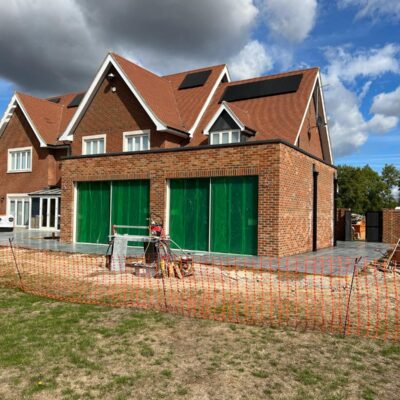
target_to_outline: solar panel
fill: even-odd
[[[61,102],[60,101],[60,98],[58,97],[54,97],[56,98],[51,98],[47,100],[51,102],[58,104],[57,103]]]
[[[211,73],[211,70],[206,70],[204,71],[203,71],[187,74],[181,83],[179,87],[180,90],[202,86],[205,84],[208,78]]]
[[[277,95],[295,92],[297,91],[303,75],[301,74],[284,77],[264,80],[254,82],[228,86],[221,97],[220,102],[224,101],[228,102],[269,96]]]
[[[82,93],[77,95],[73,98],[73,100],[68,104],[67,108],[78,107],[80,104],[85,94],[86,93]]]

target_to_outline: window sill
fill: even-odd
[[[30,173],[33,171],[31,170],[26,170],[22,171],[7,171],[7,174],[13,174],[26,173]]]

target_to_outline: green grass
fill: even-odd
[[[349,399],[394,399],[400,390],[398,375],[400,368],[400,345],[359,338],[342,337],[310,332],[304,333],[269,328],[227,324],[193,319],[153,312],[63,303],[27,295],[13,289],[0,289],[0,399],[119,399],[189,399],[194,398],[231,399]]]

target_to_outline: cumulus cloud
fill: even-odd
[[[373,102],[370,110],[372,113],[381,114],[387,116],[400,117],[400,86],[393,91],[388,93],[381,93],[377,95],[373,98]]]
[[[259,2],[261,11],[265,21],[271,32],[276,36],[295,43],[302,42],[309,34],[314,27],[317,13],[317,0],[284,0],[264,0]]]
[[[246,44],[236,57],[234,57],[229,64],[229,67],[231,74],[234,79],[244,79],[262,75],[273,67],[273,61],[263,45],[258,40],[253,40]]]
[[[42,0],[28,1],[10,0],[0,14],[0,52],[4,55],[0,64],[0,77],[13,82],[20,89],[38,94],[86,88],[107,51],[112,50],[128,55],[147,67],[163,73],[225,61],[233,56],[248,43],[258,12],[252,0],[203,0],[183,2],[174,0],[117,0],[112,2],[104,0]]]
[[[347,48],[328,48],[325,54],[329,62],[324,70],[323,79],[326,85],[325,94],[330,123],[330,130],[335,156],[349,155],[365,143],[369,134],[383,134],[395,128],[400,120],[395,116],[378,110],[378,103],[383,105],[385,98],[376,101],[376,106],[371,108],[372,116],[368,120],[364,117],[360,109],[364,97],[374,79],[386,73],[400,73],[397,55],[400,49],[392,43],[381,48],[355,51],[351,53]],[[358,97],[353,87],[355,81],[360,78],[368,79]]]
[[[394,20],[400,20],[400,2],[396,0],[391,1],[385,0],[339,0],[338,4],[340,8],[355,7],[359,10],[356,15],[357,18],[362,18],[369,17],[373,19],[376,19],[380,17],[388,18]]]
[[[330,62],[329,67],[330,73],[338,76],[343,80],[347,82],[353,82],[358,77],[368,77],[375,78],[387,72],[398,73],[400,70],[400,63],[397,57],[400,51],[400,47],[395,44],[388,44],[380,48],[376,48],[357,50],[352,52],[344,47],[330,47],[326,49],[325,55]]]

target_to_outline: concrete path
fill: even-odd
[[[355,258],[362,257],[361,263],[378,259],[392,246],[382,243],[355,242],[338,242],[338,246],[293,256],[285,257],[279,259],[275,258],[251,256],[236,256],[212,253],[191,252],[195,261],[226,265],[236,265],[277,270],[284,270],[313,273],[328,275],[344,275],[351,274]],[[15,245],[35,249],[90,254],[105,254],[108,246],[103,244],[69,244],[60,242],[56,240],[44,239],[45,236],[51,236],[51,231],[16,230],[12,233],[0,232],[0,245],[7,245],[10,237],[14,239]],[[129,248],[129,255],[135,255],[143,253],[142,248]]]

